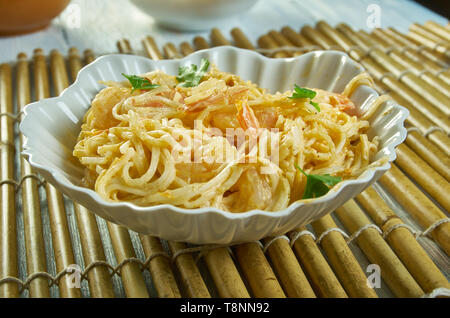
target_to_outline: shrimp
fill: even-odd
[[[92,124],[92,128],[101,129],[101,130],[116,126],[121,122],[115,118],[112,113],[112,110],[114,106],[123,100],[128,96],[130,92],[130,88],[114,87],[108,87],[101,90],[96,96],[92,102],[92,106],[91,109],[93,117]]]
[[[248,90],[248,88],[244,86],[234,86],[222,91],[217,94],[213,94],[208,97],[195,102],[190,104],[186,103],[186,110],[193,112],[201,110],[207,107],[212,105],[225,104],[232,104],[238,99],[244,95]]]
[[[317,93],[316,97],[313,100],[316,102],[329,104],[350,115],[354,115],[356,108],[354,104],[348,97],[341,94],[329,92],[319,89],[314,89]]]
[[[246,130],[250,128],[258,129],[260,126],[259,122],[254,113],[252,109],[248,105],[246,98],[245,100],[240,100],[236,102],[236,106],[238,110],[237,118],[242,128]]]

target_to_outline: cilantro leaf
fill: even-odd
[[[315,91],[300,87],[298,85],[294,84],[295,86],[294,90],[293,95],[288,98],[294,99],[307,98],[311,99],[310,100],[310,104],[319,112],[320,112],[320,108],[318,104],[318,103],[312,101],[312,100],[316,95],[317,94]]]
[[[145,90],[150,89],[152,89],[160,86],[161,85],[153,84],[146,78],[135,75],[127,75],[123,73],[120,73],[126,78],[127,78],[130,83],[132,87],[132,89],[131,93],[132,93],[137,89]]]
[[[200,63],[200,67],[194,64],[187,66],[181,66],[179,67],[177,79],[180,84],[178,85],[185,87],[193,87],[198,85],[206,72],[210,64],[207,59],[202,58]]]
[[[325,195],[329,191],[331,186],[332,187],[343,180],[341,177],[335,177],[328,174],[322,175],[318,175],[308,174],[303,171],[298,165],[295,165],[296,168],[307,177],[307,182],[304,193],[302,199],[315,198]]]

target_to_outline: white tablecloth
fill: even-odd
[[[54,20],[50,27],[45,30],[31,34],[14,37],[0,37],[0,62],[13,61],[19,52],[24,52],[30,56],[34,48],[41,47],[47,52],[53,49],[58,49],[65,53],[69,47],[75,46],[82,50],[90,47],[96,54],[116,52],[116,41],[122,38],[128,38],[134,48],[141,48],[140,40],[147,35],[152,35],[160,45],[168,41],[172,41],[176,44],[186,40],[190,41],[196,35],[208,36],[208,32],[185,33],[167,30],[159,27],[152,18],[144,14],[126,0],[73,0],[69,6],[62,15]],[[251,10],[231,19],[224,25],[217,25],[227,37],[230,29],[238,25],[253,42],[261,35],[271,29],[279,29],[283,26],[288,25],[298,31],[302,25],[308,24],[313,25],[322,18],[332,25],[342,22],[346,22],[356,29],[362,28],[369,31],[367,20],[370,14],[366,11],[370,5],[378,5],[381,10],[381,27],[393,26],[403,32],[407,31],[409,25],[414,22],[422,23],[428,20],[433,20],[442,24],[447,23],[446,19],[411,1],[405,0],[260,0]]]

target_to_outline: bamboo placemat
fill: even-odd
[[[364,66],[373,77],[380,93],[388,94],[412,112],[407,121],[409,135],[404,143],[398,147],[398,158],[390,170],[373,186],[331,214],[305,227],[280,236],[228,247],[215,248],[165,241],[155,237],[140,235],[125,228],[105,221],[63,195],[39,177],[20,155],[23,138],[18,131],[22,108],[31,101],[57,95],[74,80],[80,68],[95,59],[94,53],[87,49],[82,57],[76,48],[71,48],[66,57],[57,51],[47,53],[37,48],[31,58],[20,52],[15,63],[0,65],[0,140],[1,146],[0,177],[1,197],[0,226],[0,297],[327,297],[422,297],[449,296],[450,260],[450,226],[448,215],[450,204],[450,120],[450,29],[430,21],[423,25],[413,24],[407,35],[392,29],[377,29],[370,33],[354,30],[344,23],[333,28],[322,20],[315,27],[305,26],[298,30],[287,27],[260,36],[256,44],[251,42],[239,28],[232,29],[229,39],[217,29],[212,29],[209,39],[195,37],[192,44],[184,42],[177,46],[168,42],[160,48],[150,36],[142,39],[142,49],[134,50],[126,38],[116,43],[120,52],[130,54],[143,54],[153,59],[178,58],[211,46],[232,45],[253,50],[274,58],[289,57],[320,49],[344,51]],[[374,272],[372,263],[379,266],[382,279],[380,288],[370,288],[366,278]],[[78,281],[81,288],[73,288]]]

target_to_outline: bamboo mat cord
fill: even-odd
[[[85,264],[94,264],[97,262],[106,262],[106,259],[97,222],[93,213],[77,203],[74,202],[74,210],[77,222],[77,228],[80,233],[81,247]],[[98,298],[111,298],[115,296],[110,275],[108,269],[103,266],[97,266],[92,268],[92,270],[87,271],[87,279],[91,297]],[[75,80],[78,73],[82,66],[82,63],[77,49],[72,47],[69,51],[69,66],[72,82]]]
[[[442,116],[442,114],[430,101],[410,87],[403,83],[397,80],[396,76],[390,73],[386,73],[380,64],[366,63],[367,59],[365,59],[360,62],[366,67],[373,77],[386,85],[409,102],[406,106],[412,106],[434,123],[445,130],[446,134],[450,132],[450,120],[446,117]],[[358,40],[353,31],[342,24],[340,24],[337,29],[357,45]]]
[[[301,298],[316,298],[315,294],[304,273],[293,251],[290,246],[290,241],[288,237],[283,235],[284,236],[279,236],[270,238],[266,238],[263,240],[264,244],[263,252],[268,254],[273,265],[274,269],[278,276],[285,292],[288,297]]]
[[[209,48],[209,44],[208,43],[204,38],[200,36],[196,36],[195,38],[194,36],[193,42],[196,49],[196,50],[200,50]]]
[[[26,178],[21,186],[22,210],[24,229],[24,234],[26,257],[27,274],[32,275],[36,273],[45,272],[47,267],[46,260],[42,255],[45,255],[45,249],[41,219],[41,215],[40,202],[38,190],[39,185],[37,180],[33,178]],[[31,102],[31,92],[29,63],[25,54],[21,53],[18,56],[16,80],[17,78],[17,102],[19,110],[22,111],[25,105]],[[29,297],[50,297],[48,282],[44,277],[38,277],[28,284]],[[25,158],[21,157],[20,163],[21,177],[23,178],[28,175],[32,175],[34,170]],[[21,148],[26,138],[21,133],[20,138]]]
[[[186,244],[179,242],[173,242],[169,241],[168,244],[173,256],[174,262],[177,267],[185,290],[189,297],[194,298],[207,298],[211,297],[211,296],[199,270],[193,257],[190,253],[183,253],[179,252],[186,249]]]
[[[0,279],[8,277],[18,277],[17,248],[17,241],[15,199],[15,188],[14,184],[2,183],[0,187],[1,208],[0,209],[0,233],[1,237],[0,248]],[[0,181],[14,180],[14,158],[15,150],[13,142],[14,138],[14,119],[7,116],[1,116],[0,121],[0,139],[1,143],[0,154]],[[12,71],[10,65],[6,64],[0,64],[0,113],[14,113],[12,83]],[[0,298],[19,297],[18,285],[13,282],[6,282],[0,285]]]
[[[310,283],[314,291],[319,297],[336,298],[346,298],[348,297],[344,289],[331,268],[325,259],[315,242],[315,238],[314,234],[304,228],[300,228],[290,233],[291,241],[292,244]]]
[[[390,27],[381,30],[386,34],[394,38],[400,42],[404,46],[411,47],[415,50],[422,56],[441,65],[441,67],[448,67],[448,60],[440,54],[436,52],[432,49],[426,46],[422,42],[418,42],[403,34],[394,28]]]
[[[146,36],[142,41],[143,46],[146,53],[151,59],[155,60],[159,60],[163,58],[163,56],[156,43],[152,37],[150,36]]]
[[[231,30],[231,34],[234,40],[235,47],[236,46],[242,48],[251,50],[255,50],[255,47],[251,42],[240,28],[239,28],[236,27]]]
[[[356,239],[357,243],[371,262],[380,266],[381,276],[397,297],[418,297],[423,296],[424,292],[392,250],[382,237],[380,233],[374,229],[366,226],[371,223],[364,214],[364,213],[352,199],[335,211],[336,215],[348,230],[353,233],[363,227],[367,227]]]
[[[365,53],[378,63],[378,65],[395,76],[398,81],[404,83],[412,92],[418,92],[414,94],[419,96],[423,99],[427,100],[425,111],[435,114],[437,118],[442,117],[441,112],[445,114],[447,119],[446,123],[443,127],[448,132],[450,128],[450,124],[447,117],[450,115],[450,109],[448,106],[448,97],[427,83],[416,76],[410,71],[395,61],[380,49],[376,47],[372,47],[361,38],[357,34],[351,27],[344,23],[340,23],[337,28],[357,45],[367,52]]]
[[[449,45],[447,44],[445,40],[434,34],[434,33],[427,30],[417,23],[410,24],[408,36],[418,42],[423,44],[447,57],[450,57]]]
[[[236,245],[233,250],[237,260],[244,275],[251,288],[253,296],[259,298],[284,298],[286,297],[282,288],[278,281],[261,248],[258,243],[253,242]]]
[[[107,221],[107,226],[110,236],[115,256],[118,264],[125,262],[120,269],[120,273],[125,291],[127,297],[138,298],[148,298],[149,296],[138,262],[130,261],[132,259],[136,259],[136,257],[128,230],[124,227]]]
[[[50,183],[46,183],[45,186],[47,198],[48,210],[53,248],[55,257],[56,271],[61,272],[70,265],[75,263],[66,215],[66,209],[64,203],[63,195]],[[41,50],[35,53],[35,65],[34,72],[35,76],[36,98],[39,100],[50,97],[50,85],[45,58]],[[62,87],[66,87],[68,84],[67,74],[59,73],[59,69],[64,66],[64,60],[61,54],[56,51],[52,51],[50,58],[51,75],[55,89],[58,93],[62,91]],[[80,289],[71,287],[72,281],[70,276],[66,275],[60,279],[58,286],[61,297],[81,297],[81,293]]]
[[[445,132],[434,125],[435,124],[425,117],[417,110],[409,105],[409,102],[406,100],[395,91],[389,91],[388,93],[395,101],[409,110],[410,114],[406,120],[406,124],[414,126],[407,128],[408,132],[408,137],[405,142],[410,146],[409,135],[414,132],[422,137],[420,140],[428,140],[432,142],[438,150],[429,154],[428,157],[433,156],[435,157],[442,153],[441,157],[444,156],[450,156],[450,139]],[[375,79],[374,81],[378,90],[389,90],[388,86]],[[430,142],[424,142],[423,148],[430,144]],[[430,152],[431,148],[427,151]]]
[[[327,235],[322,237],[321,244],[322,249],[325,251],[329,262],[333,268],[342,285],[346,291],[349,297],[377,298],[378,297],[373,288],[369,287],[365,273],[351,251],[343,235],[336,231],[327,232]],[[312,223],[312,226],[316,234],[320,236],[328,230],[337,228],[337,226],[329,214],[328,215]]]
[[[437,89],[448,97],[450,97],[450,84],[446,82],[442,79],[434,75],[431,70],[427,68],[424,64],[414,60],[407,56],[402,54],[397,48],[391,46],[382,39],[378,37],[373,34],[369,34],[362,30],[361,30],[356,33],[360,37],[365,38],[366,41],[370,41],[372,45],[381,45],[386,54],[388,54],[393,60],[409,70],[419,78],[423,80]]]
[[[430,166],[405,144],[400,144],[396,150],[397,157],[396,164],[412,178],[446,210],[450,212],[450,198],[448,195],[450,192],[450,186],[449,182]]]
[[[450,32],[447,30],[442,26],[439,24],[431,20],[424,23],[423,28],[427,29],[428,31],[432,32],[436,35],[449,42],[450,42]]]
[[[422,228],[427,229],[436,224],[441,220],[447,219],[447,216],[423,193],[415,186],[413,182],[409,180],[407,176],[394,164],[380,179],[381,184],[385,187],[416,221]],[[429,231],[431,236],[442,248],[450,256],[450,223],[446,222]]]
[[[212,28],[210,34],[211,45],[214,46],[218,46],[231,45],[231,44],[224,36],[221,31],[217,28]]]
[[[450,285],[445,277],[433,262],[428,255],[417,241],[415,235],[406,226],[402,221],[389,207],[373,188],[369,188],[356,197],[357,201],[377,225],[383,229],[383,237],[386,239],[390,246],[406,266],[408,270],[426,293],[430,293],[437,288],[449,288]]]
[[[396,48],[400,52],[401,56],[407,57],[424,66],[429,70],[436,76],[441,79],[448,84],[450,84],[450,72],[442,67],[443,65],[427,58],[425,58],[418,52],[413,48],[409,46],[403,45],[401,41],[396,38],[391,36],[382,29],[374,29],[371,35],[376,38],[385,41],[390,45]]]

